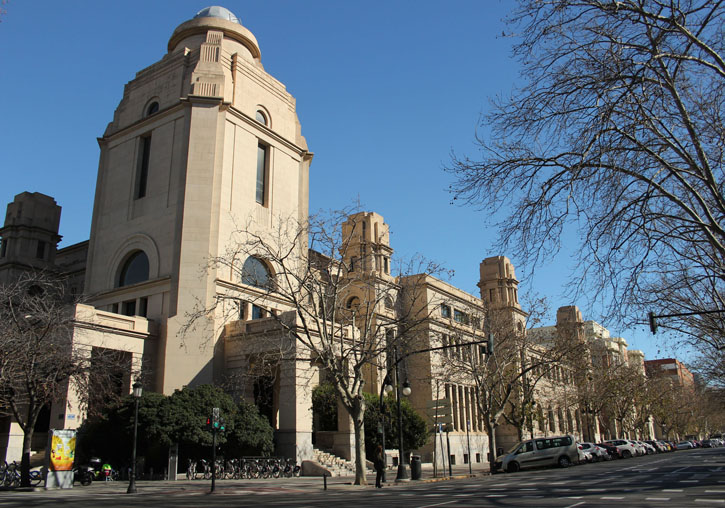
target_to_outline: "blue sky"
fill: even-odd
[[[452,284],[477,295],[478,265],[485,256],[503,254],[491,250],[496,232],[486,226],[487,211],[453,206],[447,190],[451,177],[442,171],[452,152],[475,155],[474,133],[491,96],[508,93],[519,81],[518,68],[510,53],[515,38],[501,36],[506,27],[502,20],[514,3],[508,0],[396,1],[227,1],[221,4],[235,13],[258,40],[265,70],[285,84],[296,100],[303,133],[315,155],[311,169],[311,210],[344,207],[359,199],[363,206],[384,216],[391,229],[391,244],[401,256],[420,253],[455,270]],[[8,0],[0,24],[0,163],[4,183],[0,188],[0,207],[11,201],[16,193],[28,190],[52,195],[62,207],[62,247],[88,238],[99,152],[96,138],[101,136],[123,94],[123,86],[141,69],[161,59],[173,29],[210,3],[186,0],[106,1]],[[565,254],[551,264],[538,267],[534,278],[522,281],[520,293],[535,291],[550,298],[553,312],[560,305],[579,304],[587,319],[597,319],[597,308],[586,309],[585,302],[569,302],[563,295],[572,263]],[[632,348],[644,349],[648,359],[679,354],[661,344],[657,344],[645,330],[624,330],[611,326],[611,334],[624,336]],[[513,259],[519,279],[530,270]]]

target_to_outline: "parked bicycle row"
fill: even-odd
[[[215,479],[242,479],[273,478],[299,476],[301,467],[292,459],[255,457],[246,457],[239,459],[231,459],[227,460],[217,459],[215,470]],[[211,479],[212,475],[211,463],[205,459],[189,459],[186,474],[187,479],[191,480],[200,479]]]
[[[4,461],[0,463],[0,485],[8,488],[19,487],[21,482],[21,465],[15,461],[8,463]],[[40,484],[42,480],[42,472],[39,470],[30,470],[30,482],[32,486],[36,486]]]

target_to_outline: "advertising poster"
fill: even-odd
[[[73,468],[76,440],[76,431],[72,429],[66,429],[62,430],[52,430],[50,457],[50,470],[55,471],[71,471]]]
[[[65,489],[72,488],[74,475],[73,466],[75,456],[76,438],[76,429],[50,429],[48,439],[48,447],[46,453],[46,465],[47,471],[45,489]]]

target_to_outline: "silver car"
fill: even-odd
[[[510,452],[497,458],[496,468],[508,472],[516,472],[525,468],[557,465],[561,467],[567,467],[578,461],[578,447],[572,435],[543,438],[539,438],[525,441],[513,447]]]

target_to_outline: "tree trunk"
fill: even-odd
[[[489,439],[489,465],[491,474],[495,473],[496,451],[496,445],[495,426],[486,418],[485,424]]]
[[[21,487],[30,487],[30,478],[29,474],[30,468],[30,460],[32,441],[34,430],[34,426],[30,425],[26,425],[24,430],[23,443],[23,447],[21,459]]]
[[[366,473],[367,469],[366,465],[365,442],[364,415],[365,407],[361,396],[356,401],[351,415],[353,419],[355,447],[355,485],[367,485]]]

